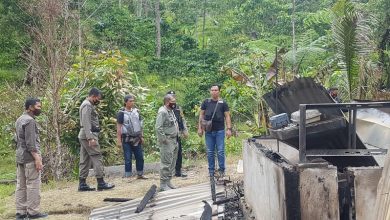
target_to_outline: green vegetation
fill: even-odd
[[[149,0],[69,1],[58,0],[50,1],[60,4],[47,4],[46,0],[40,1],[5,0],[0,3],[0,27],[3,31],[0,35],[0,114],[0,179],[14,179],[12,135],[14,122],[23,110],[23,100],[30,95],[42,97],[45,114],[39,118],[41,125],[42,145],[46,167],[45,179],[73,178],[77,176],[77,165],[79,144],[76,137],[79,128],[78,107],[91,86],[95,86],[103,90],[104,98],[99,108],[101,117],[102,135],[101,143],[106,165],[122,163],[122,155],[115,143],[115,116],[122,103],[122,97],[129,92],[137,95],[137,104],[145,120],[145,156],[147,161],[156,161],[159,157],[154,128],[155,117],[165,91],[174,90],[178,93],[178,103],[182,106],[190,128],[190,138],[184,141],[184,155],[188,159],[205,156],[204,139],[198,137],[196,133],[199,105],[207,97],[210,84],[217,83],[222,85],[222,96],[230,104],[234,130],[237,136],[227,141],[227,155],[241,154],[241,141],[253,135],[264,134],[266,130],[267,107],[261,97],[274,86],[267,77],[267,73],[274,67],[276,47],[280,51],[278,59],[280,79],[289,81],[295,77],[310,76],[327,87],[338,86],[343,100],[379,98],[379,90],[390,86],[389,30],[390,26],[389,7],[385,0],[354,1],[344,0],[318,0],[296,1],[270,0],[261,1],[251,0],[160,0],[160,11],[155,10],[156,1]],[[9,186],[1,187],[1,197],[9,194]],[[161,18],[156,25],[155,20],[158,13]],[[160,55],[157,51],[159,40],[161,44]],[[155,30],[160,27],[160,36]]]

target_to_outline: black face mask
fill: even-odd
[[[94,105],[99,105],[100,103],[100,101],[98,100],[94,101],[93,102]]]
[[[169,103],[169,107],[172,109],[175,109],[176,107],[176,103]]]
[[[39,116],[41,113],[42,112],[41,109],[35,109],[31,112],[35,115],[33,116]]]

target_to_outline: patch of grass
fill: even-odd
[[[0,217],[6,210],[6,198],[10,196],[14,193],[15,189],[15,185],[13,184],[8,184],[10,185],[4,184],[6,185],[1,184],[3,185],[0,185]]]
[[[23,79],[24,74],[25,70],[23,69],[0,69],[0,83],[9,82],[13,82],[18,81]]]
[[[0,160],[0,180],[15,180],[16,178],[16,167],[15,162],[13,156],[8,156],[6,157],[1,157]],[[0,214],[4,213],[6,210],[5,206],[6,202],[5,198],[9,197],[10,196],[14,193],[15,189],[15,184],[0,184]]]
[[[14,157],[10,155],[10,156],[0,158],[0,180],[12,180],[16,179],[16,165]]]

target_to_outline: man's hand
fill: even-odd
[[[227,129],[226,134],[228,139],[232,136],[232,132],[231,129]]]
[[[140,137],[140,143],[141,145],[144,144],[144,138],[142,137]]]
[[[117,142],[116,143],[118,147],[122,147],[122,142],[121,138],[117,138]]]
[[[198,132],[197,132],[200,138],[201,137],[203,136],[203,129],[202,128],[198,128]]]
[[[39,156],[39,158],[35,160],[35,167],[37,171],[41,171],[43,168],[42,160]]]
[[[88,141],[89,147],[95,147],[97,145],[97,141],[94,139],[89,139]]]

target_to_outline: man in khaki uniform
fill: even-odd
[[[86,182],[86,178],[88,177],[89,169],[92,166],[94,170],[96,178],[98,183],[97,188],[99,190],[103,190],[110,189],[115,187],[115,185],[107,183],[103,180],[104,172],[103,161],[99,143],[98,142],[98,137],[100,130],[98,116],[95,106],[98,105],[102,96],[100,91],[96,88],[92,88],[89,93],[89,96],[85,99],[81,105],[79,110],[80,118],[80,122],[81,128],[78,137],[81,145],[80,152],[79,175],[79,191],[92,191],[96,188],[91,188]]]
[[[181,171],[182,167],[182,146],[181,139],[184,138],[188,138],[189,135],[186,121],[184,117],[183,111],[179,105],[175,105],[177,106],[173,109],[178,125],[179,129],[178,146],[178,152],[175,169],[175,176],[178,177],[187,177],[187,174]],[[167,94],[169,94],[176,98],[176,92],[172,90],[167,92]]]
[[[34,117],[40,115],[41,111],[41,103],[39,99],[33,98],[28,98],[25,103],[25,111],[17,120],[15,124],[16,130],[16,138],[17,146],[16,151],[17,173],[17,183],[15,195],[16,205],[16,219],[31,219],[44,218],[48,216],[47,214],[39,212],[40,204],[41,169],[43,168],[40,150],[40,144],[38,126]]]
[[[155,126],[157,135],[157,143],[160,149],[160,155],[161,159],[160,168],[160,190],[164,191],[177,188],[171,183],[172,175],[175,170],[175,166],[178,153],[178,139],[179,129],[175,115],[173,111],[176,107],[176,99],[172,95],[168,94],[164,96],[164,106],[159,108]]]

